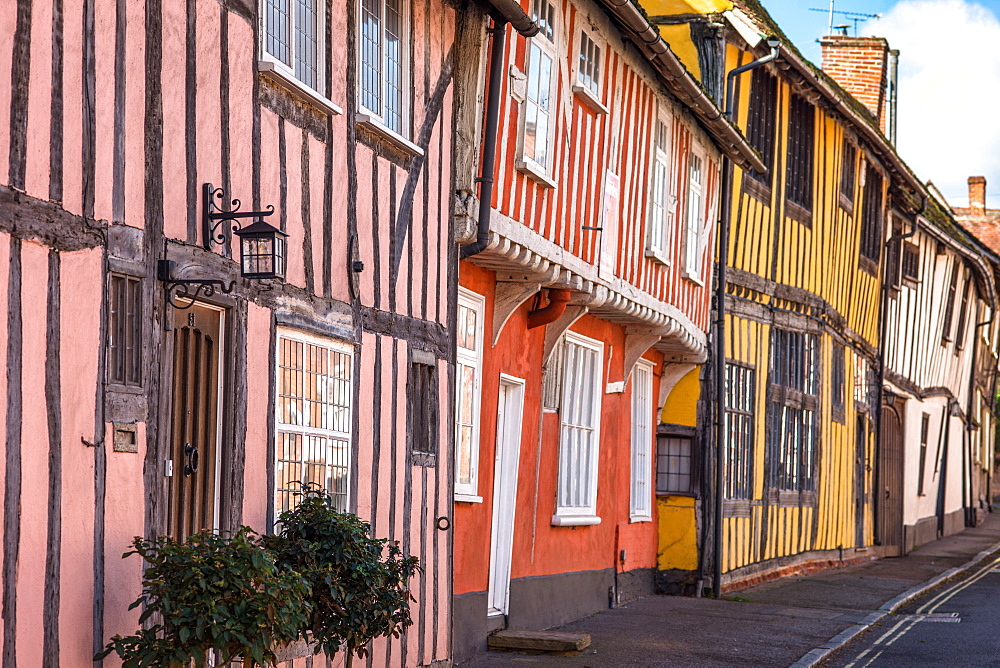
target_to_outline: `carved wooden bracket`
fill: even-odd
[[[626,332],[624,355],[624,375],[623,380],[627,382],[635,365],[645,352],[655,345],[660,340],[661,336],[656,330],[650,329],[627,327]]]
[[[574,305],[567,306],[561,317],[545,326],[545,332],[542,363],[543,367],[547,365],[556,344],[569,327],[589,311],[589,307]]]
[[[539,292],[542,284],[533,282],[507,281],[497,281],[496,286],[492,324],[492,346],[496,345],[503,328],[513,313],[528,299]]]

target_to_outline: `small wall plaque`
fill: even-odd
[[[119,452],[138,453],[137,429],[135,424],[113,423],[114,432],[113,447],[113,452]]]

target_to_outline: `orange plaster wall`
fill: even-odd
[[[622,393],[602,394],[597,513],[603,519],[600,525],[579,527],[552,527],[551,518],[554,513],[558,471],[559,415],[541,412],[541,368],[544,328],[526,330],[526,315],[533,303],[530,299],[509,318],[496,347],[491,347],[495,273],[466,263],[460,263],[460,285],[485,297],[483,379],[482,383],[478,491],[483,503],[455,503],[455,594],[488,590],[490,554],[488,540],[491,533],[496,421],[500,372],[525,379],[525,394],[511,578],[603,569],[616,567],[619,547],[630,550],[626,569],[656,566],[656,522],[629,524],[631,437],[631,381]],[[585,315],[570,330],[604,343],[604,383],[623,381],[625,332],[623,327]],[[657,353],[646,355],[654,362],[662,361]],[[653,397],[657,395],[658,377],[654,377]]]

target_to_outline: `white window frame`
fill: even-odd
[[[276,521],[279,513],[278,503],[279,487],[279,460],[283,459],[281,455],[281,434],[292,433],[304,436],[318,436],[346,441],[346,460],[344,464],[348,481],[350,479],[354,463],[352,459],[353,435],[350,429],[353,422],[353,397],[356,380],[354,369],[355,348],[350,344],[342,341],[317,336],[293,328],[279,327],[276,332],[275,341],[275,366],[273,370],[275,374],[274,391],[275,408],[274,415],[274,493],[270,502]],[[311,427],[304,425],[295,425],[283,422],[280,407],[281,379],[281,344],[284,339],[303,344],[321,347],[335,353],[347,355],[350,361],[351,375],[348,396],[348,406],[349,414],[347,419],[348,431],[341,431]],[[350,511],[353,501],[348,483],[344,500],[345,511]],[[340,464],[330,464],[328,461],[327,466]]]
[[[664,105],[657,112],[653,126],[651,146],[650,176],[648,190],[648,223],[646,255],[668,266],[672,263],[671,252],[674,240],[675,217],[677,197],[673,191],[672,150],[672,116]],[[662,122],[665,129],[665,136],[662,148],[659,141],[659,126]],[[657,183],[657,178],[662,178],[662,183]],[[658,193],[657,185],[661,186]]]
[[[557,102],[556,98],[558,74],[560,63],[558,52],[558,40],[559,32],[553,25],[551,41],[544,30],[527,41],[525,74],[526,78],[524,99],[521,103],[519,159],[515,166],[541,185],[547,187],[556,187],[552,177],[554,171],[555,125],[557,117]],[[531,97],[532,71],[538,64],[542,55],[550,60],[548,87],[549,94],[547,110],[548,122],[544,139],[546,151],[546,164],[538,163],[534,156],[527,155],[526,134],[528,113],[530,105],[539,106]],[[543,3],[549,5],[553,12],[553,23],[558,24],[558,10],[552,0],[534,0],[535,3]],[[536,133],[536,147],[540,138]],[[539,81],[539,91],[544,82]]]
[[[559,465],[556,495],[556,511],[551,523],[556,526],[596,525],[602,521],[597,515],[597,497],[599,469],[600,423],[604,383],[604,343],[568,331],[565,336],[563,395],[560,410],[560,432]],[[594,365],[589,371],[589,378],[584,378],[585,370],[578,369],[571,358],[574,349],[585,350],[593,356]],[[591,437],[588,450],[582,458],[573,456],[579,445],[573,442],[576,432],[589,428]],[[570,505],[571,495],[575,495],[583,502]],[[589,408],[589,420],[582,414]]]
[[[257,70],[279,84],[302,96],[309,102],[332,114],[342,114],[342,109],[330,100],[325,89],[326,75],[326,1],[316,0],[317,52],[316,74],[317,86],[312,86],[298,77],[295,71],[296,54],[295,50],[296,44],[295,30],[296,10],[295,4],[301,0],[287,0],[289,8],[288,29],[288,47],[291,64],[285,62],[268,50],[269,9],[268,5],[271,0],[259,0],[259,34]]]
[[[602,58],[606,51],[606,44],[594,32],[581,27],[577,41],[578,46],[575,57],[575,73],[573,79],[572,91],[577,95],[598,114],[606,114],[610,111],[601,100],[603,88],[603,67]],[[591,55],[597,57],[586,57],[588,42]]]
[[[632,413],[630,497],[630,522],[645,522],[652,521],[652,502],[654,491],[652,487],[652,472],[653,466],[652,449],[655,436],[653,426],[652,382],[654,366],[652,362],[640,358],[632,372]]]
[[[704,151],[697,147],[693,147],[690,151],[685,181],[687,186],[687,195],[683,252],[683,277],[701,283],[700,268],[703,248],[702,241],[702,233],[705,228],[705,219],[708,202],[705,185],[707,174],[708,163]],[[700,167],[700,182],[696,182],[691,176],[696,159]]]
[[[365,43],[364,28],[365,0],[357,0],[358,23],[357,34],[357,96],[360,122],[374,126],[390,139],[395,140],[403,139],[403,148],[412,150],[415,146],[409,142],[410,97],[407,93],[410,89],[409,62],[409,37],[410,33],[408,0],[398,0],[399,6],[398,10],[400,19],[399,34],[400,47],[399,76],[399,126],[395,129],[386,118],[384,110],[387,97],[386,60],[386,37],[385,20],[387,0],[372,0],[380,4],[379,38],[379,65],[377,70],[380,82],[378,98],[380,109],[375,109],[365,105],[364,100],[366,93],[363,87],[364,69],[367,64],[364,59],[364,47]]]
[[[458,293],[458,305],[469,309],[477,315],[474,336],[475,351],[456,344],[455,434],[455,501],[478,503],[484,500],[478,494],[478,467],[481,414],[482,357],[483,345],[483,323],[485,312],[485,297],[459,286]],[[473,369],[473,379],[471,425],[472,430],[469,455],[470,467],[470,482],[464,484],[459,482],[459,472],[461,437],[461,372],[463,365]]]

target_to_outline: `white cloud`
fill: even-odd
[[[899,49],[898,148],[901,155],[922,180],[932,180],[954,206],[967,206],[967,178],[971,175],[986,175],[990,208],[1000,208],[1000,124],[994,116],[1000,111],[1000,21],[993,12],[979,4],[962,0],[901,0],[878,21],[870,22],[859,33],[887,37],[891,48]]]

